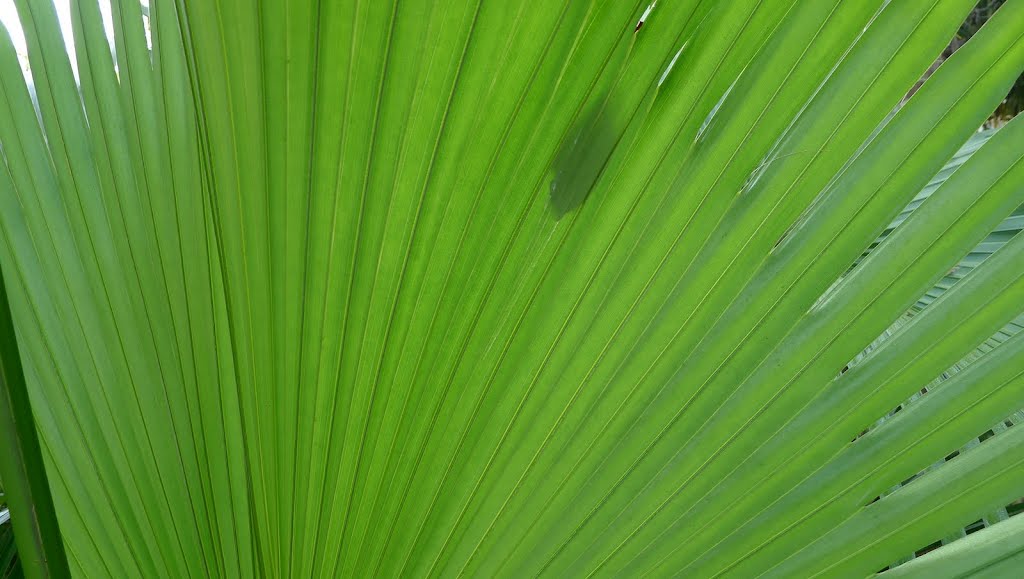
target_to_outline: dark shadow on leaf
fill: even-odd
[[[617,144],[617,134],[611,124],[606,98],[596,100],[579,119],[560,147],[552,167],[552,176],[549,187],[549,198],[551,210],[556,219],[560,219],[566,214],[579,208],[588,198],[606,162]]]

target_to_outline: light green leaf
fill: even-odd
[[[45,465],[72,574],[97,577],[574,576],[863,576],[1008,504],[1024,457],[1017,425],[944,461],[1020,406],[1024,189],[1024,120],[976,133],[1024,69],[1024,1],[1012,0],[904,102],[975,4],[970,0],[747,0],[574,1],[156,0],[112,0],[112,46],[96,0],[71,1],[76,77],[50,2],[18,0],[38,109],[9,40],[0,43],[0,253]],[[987,565],[1005,550],[999,534],[950,554],[965,569]]]

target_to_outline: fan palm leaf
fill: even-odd
[[[113,52],[96,0],[71,1],[76,63],[69,61],[54,8],[46,1],[17,0],[38,103],[34,106],[11,40],[0,37],[0,253],[42,453],[69,564],[74,575],[131,577],[240,576],[865,576],[1024,495],[1024,431],[1015,425],[886,495],[889,489],[954,452],[1024,405],[1024,336],[1007,333],[969,365],[876,428],[871,427],[1024,314],[1024,241],[1012,216],[1024,203],[1024,120],[975,136],[1024,68],[1024,1],[1010,0],[905,103],[903,98],[947,44],[975,3],[970,0],[662,0],[658,2],[425,0],[378,2],[191,0],[113,0]],[[1018,548],[1019,527],[1011,520],[959,547],[948,570],[989,567]],[[923,559],[902,574],[937,568]]]

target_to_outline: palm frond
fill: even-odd
[[[975,6],[972,0],[662,0],[658,2],[323,1],[152,0],[148,10],[151,50],[137,1],[114,0],[112,50],[96,0],[73,2],[77,83],[50,3],[18,0],[38,103],[34,105],[10,41],[0,37],[0,251],[40,441],[70,566],[75,575],[128,577],[249,576],[864,576],[1018,498],[1024,469],[1024,429],[1013,426],[947,462],[943,459],[1024,405],[1022,334],[1004,331],[1024,313],[1024,237],[1016,235],[1024,195],[1024,119],[982,135],[975,133],[1024,70],[1024,1],[1009,1],[905,103],[901,102]],[[982,567],[1009,549],[998,532],[968,542],[962,565]],[[989,351],[875,429],[870,427],[1003,331]],[[939,461],[944,463],[874,502],[874,498]]]

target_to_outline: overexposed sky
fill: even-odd
[[[19,22],[14,0],[0,0],[0,20],[10,35],[22,63],[23,68],[27,68],[27,52],[24,34]],[[54,0],[54,2],[73,68],[77,68],[76,64],[74,44],[72,39],[71,10],[71,0]],[[108,37],[113,37],[110,7],[110,0],[98,0]],[[148,5],[148,0],[142,3]],[[28,0],[32,1],[43,1],[41,0]]]

